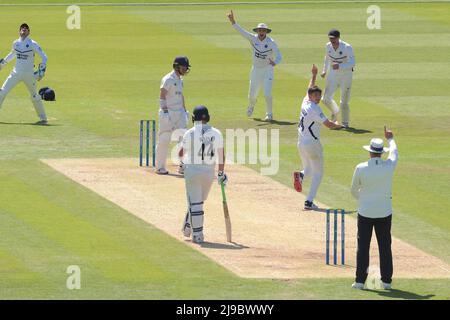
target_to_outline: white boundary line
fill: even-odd
[[[275,4],[279,5],[300,4],[312,4],[310,5],[319,4],[351,4],[366,3],[377,4],[382,3],[403,4],[420,4],[443,3],[450,3],[450,0],[342,0],[338,1],[328,0],[319,0],[317,1],[255,1],[217,2],[185,2],[187,3],[180,2],[158,3],[77,3],[57,3],[35,4],[0,4],[0,7],[27,6],[68,6],[72,5],[83,6],[131,6],[135,7],[142,6],[211,6],[238,5],[252,5],[256,4],[261,5],[271,5]]]

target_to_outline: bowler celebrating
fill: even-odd
[[[320,140],[320,128],[322,124],[331,129],[337,129],[343,127],[336,122],[332,122],[324,115],[319,105],[321,97],[321,89],[315,85],[316,78],[318,71],[317,67],[313,65],[311,70],[312,76],[308,87],[307,94],[303,100],[301,108],[300,118],[298,130],[298,150],[303,164],[304,170],[295,176],[295,186],[297,191],[302,191],[302,187],[303,179],[307,177],[312,177],[312,181],[309,193],[304,204],[304,210],[310,210],[318,208],[313,202],[322,179],[323,173],[323,157],[322,146]]]
[[[234,17],[233,10],[227,15],[234,28],[245,38],[249,41],[253,49],[253,64],[250,77],[249,100],[249,105],[247,109],[247,114],[249,117],[252,115],[259,91],[263,86],[266,103],[266,114],[265,121],[273,121],[272,100],[272,86],[274,75],[274,66],[278,65],[281,61],[282,57],[277,45],[273,39],[266,35],[272,31],[266,24],[261,23],[252,30],[258,34],[250,33],[241,28],[236,22]],[[275,59],[273,61],[273,55],[275,55]]]
[[[349,104],[352,81],[352,75],[355,64],[355,58],[353,52],[352,46],[344,41],[340,40],[340,32],[334,29],[329,31],[328,35],[330,42],[327,43],[326,48],[323,70],[320,77],[324,78],[328,74],[326,81],[326,86],[323,98],[322,99],[324,104],[329,108],[332,113],[331,118],[333,121],[337,120],[337,115],[339,112],[339,107],[333,99],[333,95],[339,86],[341,90],[341,96],[340,107],[342,111],[342,124],[346,129],[349,125]]]
[[[35,109],[37,114],[40,119],[36,124],[43,125],[47,125],[47,118],[41,98],[41,96],[37,93],[36,82],[41,80],[45,74],[47,59],[46,55],[38,43],[29,38],[30,30],[29,26],[24,22],[19,29],[19,39],[15,40],[13,43],[11,52],[3,59],[0,59],[0,70],[9,62],[15,58],[16,58],[16,65],[9,76],[4,83],[0,90],[0,108],[8,92],[20,82],[24,82],[29,92]],[[35,55],[36,53],[40,56],[42,61],[39,65],[38,70],[34,72]]]

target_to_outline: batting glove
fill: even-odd
[[[223,183],[225,185],[227,184],[228,180],[227,176],[223,171],[219,171],[218,174],[218,182],[220,186]]]

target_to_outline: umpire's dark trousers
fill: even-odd
[[[365,283],[368,275],[370,244],[372,236],[372,231],[374,228],[379,248],[381,280],[385,283],[392,283],[393,266],[391,246],[391,234],[392,214],[384,218],[369,218],[359,215],[358,216],[357,266],[356,275],[356,282],[361,283]]]

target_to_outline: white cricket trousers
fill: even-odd
[[[215,171],[214,170],[214,166],[206,165],[197,165],[193,164],[191,165],[187,164],[184,173],[188,206],[188,210],[183,224],[192,228],[193,235],[203,233],[204,212],[203,205],[207,198],[211,188],[214,178]]]
[[[306,200],[312,202],[316,196],[318,189],[322,179],[323,173],[323,152],[321,143],[317,140],[304,142],[300,141],[297,146],[303,165],[304,170],[302,172],[304,175],[303,182],[306,177],[312,177],[312,180],[308,196],[307,196]]]
[[[30,96],[36,112],[40,120],[47,120],[47,118],[43,104],[40,95],[37,93],[36,82],[33,72],[17,72],[13,70],[4,83],[0,91],[0,109],[3,102],[9,92],[20,82],[24,82],[30,94]]]
[[[331,71],[327,77],[325,91],[322,99],[323,103],[329,108],[332,113],[332,120],[335,120],[336,115],[338,114],[341,109],[342,112],[342,123],[348,125],[349,121],[350,112],[349,107],[349,103],[352,83],[352,79],[353,71],[343,71],[335,72]],[[339,87],[341,91],[340,110],[337,104],[334,100],[333,97],[338,87]]]
[[[156,147],[156,154],[155,158],[156,162],[156,168],[161,169],[166,167],[166,163],[168,152],[169,146],[171,141],[172,135],[175,130],[176,136],[172,138],[177,141],[178,150],[181,146],[182,137],[186,131],[187,121],[186,114],[184,108],[176,110],[169,110],[169,117],[163,115],[163,110],[159,109],[158,122],[158,139]]]
[[[266,114],[272,114],[272,87],[274,75],[274,70],[273,66],[269,65],[265,67],[257,67],[253,66],[250,73],[250,82],[248,98],[249,98],[249,107],[253,108],[256,104],[258,95],[261,88],[264,87],[264,94],[266,102]]]

